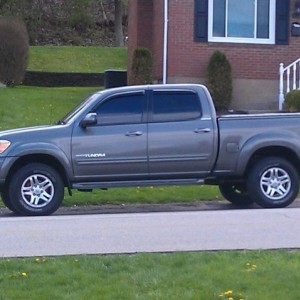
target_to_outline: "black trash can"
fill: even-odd
[[[116,87],[126,86],[127,84],[127,71],[125,70],[106,70],[104,74],[104,85],[105,89]]]

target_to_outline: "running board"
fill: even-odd
[[[159,186],[182,185],[195,185],[204,184],[204,180],[202,179],[187,179],[181,180],[175,179],[177,180],[153,180],[131,181],[121,181],[99,182],[83,182],[73,183],[72,186],[73,189],[84,190],[99,189],[103,189],[121,187],[133,187],[137,186],[141,187],[146,186]]]

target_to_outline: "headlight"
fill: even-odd
[[[2,153],[10,146],[11,142],[7,140],[0,140],[0,154]]]

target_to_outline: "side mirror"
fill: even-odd
[[[83,128],[87,128],[85,127],[97,125],[97,114],[95,113],[90,113],[86,115],[80,123],[80,126]]]

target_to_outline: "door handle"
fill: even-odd
[[[132,132],[127,132],[125,135],[129,137],[140,136],[144,133],[140,131],[134,131]]]
[[[209,128],[198,128],[193,131],[196,133],[207,133],[211,132],[211,129]]]

